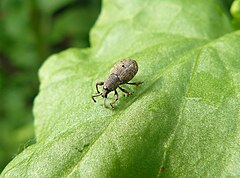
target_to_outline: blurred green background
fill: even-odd
[[[70,47],[77,47],[82,48],[89,47],[89,31],[95,22],[100,12],[101,5],[100,0],[10,0],[0,0],[0,173],[8,162],[12,159],[27,146],[35,142],[34,136],[33,119],[32,110],[34,97],[37,95],[39,83],[37,74],[39,68],[46,58],[50,55]]]

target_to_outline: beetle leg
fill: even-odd
[[[104,108],[108,108],[106,106],[106,97],[104,97]]]
[[[113,110],[114,108],[113,104],[118,100],[118,94],[116,89],[114,95],[115,96],[115,100],[112,102],[110,104],[112,108]]]
[[[97,81],[96,86],[97,93],[100,93],[98,89],[98,85],[100,85],[100,86],[104,84],[104,82],[98,82]]]
[[[127,96],[132,94],[132,92],[127,91],[127,90],[122,88],[119,86],[118,86],[121,91],[127,94],[125,95]]]
[[[102,95],[100,94],[102,93],[98,93],[98,94],[92,96],[93,101],[96,102],[96,100],[94,98]]]
[[[127,84],[134,85],[138,86],[142,84],[144,82],[131,82],[129,83],[125,83]]]

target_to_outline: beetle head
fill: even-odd
[[[110,91],[107,87],[103,87],[102,94],[101,94],[103,98],[107,98],[107,96]]]

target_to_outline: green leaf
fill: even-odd
[[[239,0],[235,0],[232,4],[231,7],[230,11],[231,9],[231,12],[232,16],[238,20],[240,20],[240,1]]]
[[[240,175],[240,66],[240,31],[233,31],[230,18],[222,2],[215,0],[201,0],[190,2],[176,0],[148,1],[133,0],[133,1],[116,0],[103,2],[103,8],[99,19],[91,33],[92,48],[88,49],[70,49],[50,57],[42,67],[39,74],[41,82],[40,92],[35,101],[34,109],[37,143],[27,148],[10,163],[1,174],[5,177],[135,177],[223,177]],[[145,82],[142,86],[127,88],[135,93],[125,99],[121,94],[114,111],[103,108],[102,98],[97,98],[96,104],[91,100],[91,96],[95,91],[95,82],[104,80],[114,63],[128,57],[135,59],[139,65],[139,71],[133,80]],[[114,98],[111,94],[108,100],[108,104]]]
[[[41,10],[41,11],[45,11],[47,13],[51,13],[60,8],[63,7],[63,6],[73,2],[73,0],[57,0],[53,1],[43,0],[36,0],[36,1],[38,5]]]
[[[236,30],[237,28],[239,31],[240,27],[240,0],[234,0],[234,1],[231,6],[230,10],[231,14],[233,17],[232,23]]]

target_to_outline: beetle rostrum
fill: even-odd
[[[138,71],[138,66],[136,61],[131,59],[125,59],[121,61],[113,66],[113,67],[110,71],[110,75],[106,78],[104,82],[97,82],[96,84],[96,88],[97,94],[92,96],[93,101],[96,102],[95,97],[102,96],[104,99],[104,106],[106,109],[106,100],[107,96],[110,92],[114,91],[114,94],[115,100],[109,104],[113,110],[114,108],[113,104],[118,100],[118,93],[116,89],[118,88],[128,96],[128,95],[133,94],[120,86],[120,85],[125,84],[133,85],[137,86],[143,83],[144,82],[129,82],[136,74]],[[102,92],[99,92],[98,86],[102,86],[103,84],[103,88]]]

